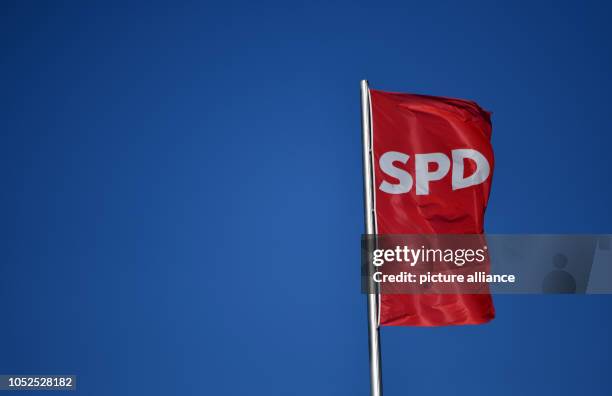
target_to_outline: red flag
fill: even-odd
[[[441,97],[394,93],[370,90],[372,114],[376,224],[378,234],[483,234],[484,215],[490,191],[494,162],[493,150],[490,143],[491,131],[490,114],[471,101]],[[495,315],[491,294],[421,294],[417,295],[381,295],[380,326],[432,326],[478,324],[490,321]]]

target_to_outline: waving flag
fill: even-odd
[[[490,114],[471,101],[441,97],[383,92],[369,89],[371,113],[372,153],[375,224],[376,234],[483,234],[484,215],[490,191],[494,162],[493,151],[490,143],[491,131]],[[484,323],[494,318],[494,307],[490,294],[419,294],[415,295],[380,295],[380,326],[434,326],[476,324]]]

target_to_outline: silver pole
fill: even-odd
[[[371,118],[371,113],[370,94],[367,80],[361,80],[361,87],[362,129],[363,153],[364,196],[365,202],[365,234],[376,234],[373,181],[373,142]],[[371,396],[382,396],[381,361],[378,320],[378,294],[368,293],[368,322],[369,344],[370,367],[371,389]]]

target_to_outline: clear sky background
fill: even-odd
[[[610,7],[604,2],[342,2],[338,1],[110,3],[3,1],[0,16],[0,165],[2,169],[0,267],[0,373],[76,373],[80,395],[367,395],[369,390],[366,313],[366,300],[359,290],[359,238],[363,229],[359,81],[366,77],[374,88],[473,99],[493,113],[493,140],[497,164],[486,221],[489,233],[612,233],[610,169],[612,66]],[[382,330],[385,395],[610,395],[612,296],[495,296],[498,318],[487,326],[447,328],[386,328]]]

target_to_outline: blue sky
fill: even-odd
[[[496,167],[487,219],[488,233],[609,233],[611,219],[609,93],[612,89],[609,8],[604,2],[302,2],[222,2],[160,3],[5,2],[0,16],[2,135],[2,266],[0,292],[3,313],[1,373],[76,373],[79,377],[79,394],[366,395],[368,391],[366,301],[359,291],[359,238],[363,228],[359,102],[359,79],[368,78],[373,88],[473,99],[492,113]],[[382,330],[385,394],[532,395],[609,395],[611,300],[608,296],[497,296],[498,319],[486,326],[431,329],[397,328]]]

